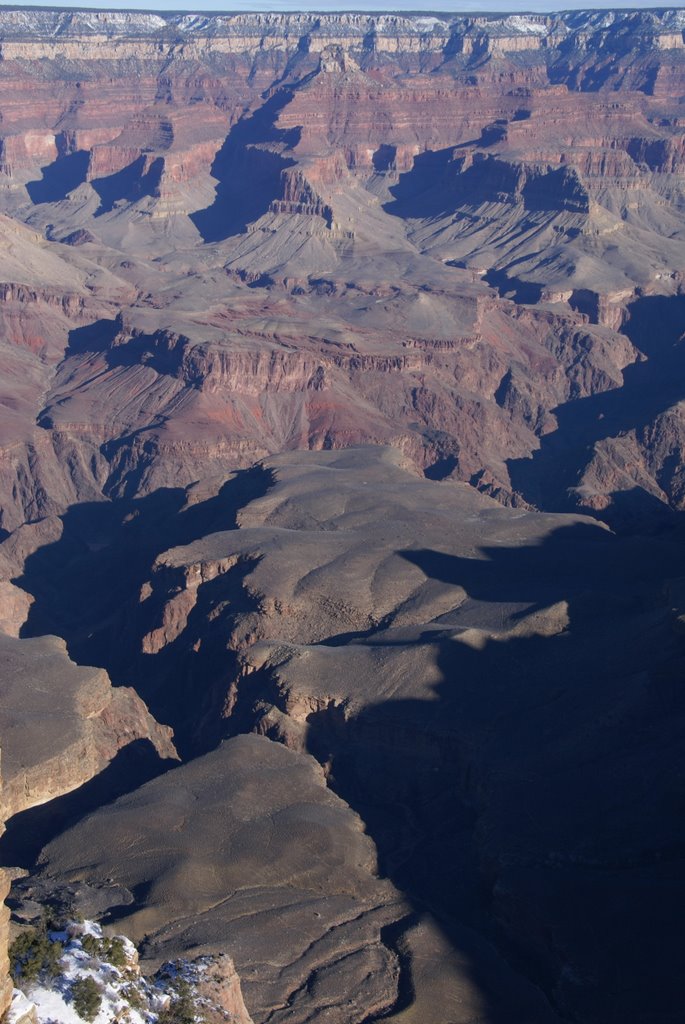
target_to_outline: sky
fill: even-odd
[[[61,3],[57,1],[52,5],[61,7],[150,10],[241,11],[303,11],[312,10],[320,12],[345,10],[374,11],[425,11],[454,13],[495,12],[502,13],[524,12],[538,13],[562,10],[627,8],[631,7],[640,9],[670,6],[681,6],[683,2],[670,4],[660,0],[626,0],[622,3],[615,0],[538,0],[310,0],[202,0],[194,5],[187,0],[164,0],[156,3],[152,0],[114,0],[110,3],[102,0],[87,0],[81,3]],[[0,8],[4,6],[48,6],[50,2],[34,2],[26,0],[21,4],[0,4]]]

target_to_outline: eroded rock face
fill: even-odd
[[[245,1006],[239,978],[232,960],[223,952],[206,961],[195,962],[195,984],[198,997],[216,1009],[233,1024],[254,1024]]]
[[[150,960],[195,946],[235,954],[254,1020],[363,1024],[379,1017],[444,1024],[446,1005],[455,1020],[671,1023],[681,946],[672,860],[683,843],[665,776],[680,772],[681,733],[683,468],[683,13],[669,9],[538,16],[194,15],[6,10],[0,13],[0,356],[0,637],[6,668],[31,696],[34,713],[8,695],[8,804],[15,811],[78,785],[142,737],[168,756],[170,738],[147,713],[175,726],[184,757],[197,759],[81,823],[46,850],[46,884],[75,885],[102,910],[130,898],[130,926],[149,937]],[[165,812],[148,853],[117,845],[147,829],[157,803]],[[53,670],[67,700],[45,745],[40,735],[54,698]],[[626,532],[663,529],[649,540],[613,536],[585,511]],[[94,894],[83,886],[90,871],[118,882]],[[104,830],[85,863],[92,820]],[[298,835],[317,853],[304,865]]]
[[[162,777],[65,834],[45,851],[46,872],[65,880],[87,900],[95,863],[107,873],[120,901],[122,889],[148,891],[145,903],[125,919],[128,932],[144,941],[144,956],[153,963],[172,954],[229,952],[235,962],[253,1021],[360,1021],[401,1010],[405,997],[400,988],[409,983],[404,951],[397,950],[393,932],[398,921],[414,918],[407,903],[391,883],[376,876],[376,851],[358,816],[326,787],[322,769],[311,758],[257,736],[243,736],[228,741],[216,751]],[[437,975],[445,998],[467,1009],[454,1018],[465,1024],[475,1006],[485,1006],[477,987],[443,944],[444,966],[437,965],[425,989],[418,974],[413,977],[425,1000],[425,1021],[444,1020],[444,1003],[429,996]],[[497,981],[503,1005],[533,1021],[553,1021],[537,993],[520,983],[491,947],[472,938],[472,945]],[[412,941],[417,963],[441,946],[439,926],[427,916]],[[145,847],[136,849],[143,818],[147,821]]]
[[[463,483],[426,481],[395,449],[283,454],[264,463],[265,487],[230,506],[220,479],[192,487],[178,516],[186,542],[158,556],[125,619],[129,677],[180,726],[186,752],[202,751],[208,735],[233,736],[224,745],[89,817],[46,847],[38,890],[67,885],[98,906],[131,904],[125,918],[136,935],[148,935],[145,955],[155,961],[197,946],[208,952],[223,948],[234,958],[254,1021],[317,1018],[360,1022],[391,1010],[398,1022],[406,1011],[441,1024],[446,1002],[460,1007],[454,1019],[602,1022],[616,1010],[638,1022],[667,1021],[677,993],[675,961],[680,954],[679,885],[668,855],[682,840],[663,771],[679,771],[683,718],[679,684],[685,657],[682,629],[683,542],[678,528],[651,538],[619,537],[591,518],[508,509]],[[618,961],[640,975],[640,985],[619,991],[613,981]],[[638,941],[651,915],[659,917],[660,937],[650,953]],[[112,649],[111,618],[90,624],[103,650]],[[233,527],[189,539],[190,527],[219,526],[231,516]],[[336,809],[323,833],[313,804]],[[113,880],[95,893],[84,886],[89,876]],[[131,841],[140,828],[150,837],[139,849]]]
[[[228,951],[236,964],[247,1002],[254,1019],[307,1020],[321,1016],[329,1002],[348,1009],[354,1020],[392,1005],[396,994],[397,960],[380,942],[380,928],[392,918],[402,897],[375,876],[376,853],[357,816],[328,790],[317,762],[254,735],[233,739],[217,750],[151,783],[113,805],[108,826],[95,815],[81,835],[91,864],[111,855],[112,882],[131,890],[143,885],[149,892],[144,906],[127,920],[127,929],[136,940],[146,939],[144,955],[157,961],[194,951],[195,955]],[[49,853],[50,871],[67,872],[72,880],[92,881],[92,872],[74,854],[73,837],[65,836]],[[144,846],[137,855],[130,845],[141,829],[141,814],[150,820]],[[306,983],[315,974],[316,984]]]
[[[580,452],[564,451],[569,473],[555,490],[534,462],[533,480],[510,464],[529,461],[550,434],[562,434],[554,410],[604,392],[622,390],[625,367],[665,356],[679,337],[665,308],[654,321],[665,342],[658,353],[630,325],[636,300],[679,297],[683,268],[682,13],[667,10],[504,17],[286,14],[203,16],[5,11],[0,20],[1,173],[4,251],[0,270],[4,346],[0,427],[0,526],[8,530],[102,496],[143,496],[162,486],[185,486],[206,473],[244,468],[275,451],[390,443],[438,478],[451,474],[504,501],[562,510],[579,505],[613,520],[612,494],[640,488],[664,506],[682,507],[682,490],[668,469],[683,430],[666,405],[648,411],[655,439],[637,421],[630,460],[612,444],[626,431],[621,423],[601,451],[601,471],[592,465],[594,436]]]
[[[0,734],[2,738],[2,786],[0,804],[0,831],[4,831],[6,822],[20,812],[55,799],[81,787],[108,766],[122,749],[138,741],[150,742],[160,760],[177,759],[170,729],[158,725],[133,689],[113,689],[105,670],[78,666],[69,659],[64,641],[52,636],[22,640],[0,633],[0,659],[2,663],[2,682],[0,688]],[[0,1004],[3,1014],[8,1007],[12,992],[7,955],[9,912],[4,902],[9,890],[9,873],[0,868]]]
[[[109,764],[121,749],[136,740],[150,740],[161,758],[175,758],[175,753],[170,730],[157,724],[132,689],[113,688],[104,670],[77,666],[68,657],[64,641],[56,637],[17,640],[0,636],[3,668],[3,680],[0,698],[0,727],[3,739],[2,760],[2,804],[4,821],[21,811],[78,788]]]
[[[10,912],[5,902],[10,890],[10,875],[5,869],[0,869],[0,898],[1,902],[0,909],[0,1009],[4,1016],[10,1005],[13,987],[10,975],[10,967],[8,954],[9,936],[9,926]]]

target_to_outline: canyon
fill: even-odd
[[[453,475],[506,502],[600,510],[610,518],[615,496],[637,488],[658,506],[681,508],[682,482],[669,468],[683,438],[676,393],[625,423],[592,432],[587,453],[563,452],[570,468],[563,493],[539,495],[513,468],[561,439],[567,403],[622,390],[624,375],[662,371],[672,383],[683,267],[683,12],[595,13],[501,18],[304,15],[170,16],[5,10],[0,17],[0,185],[3,217],[3,393],[0,427],[1,527],[8,531],[87,501],[140,495],[197,480],[197,466],[242,468],[280,450],[391,443],[436,477]],[[664,328],[659,339],[644,337],[652,308]]]
[[[685,290],[685,10],[672,8],[507,15],[314,13],[188,14],[15,8],[0,9],[0,729],[3,831],[0,858],[15,929],[55,902],[132,938],[149,973],[166,961],[210,956],[253,1024],[512,1024],[673,1024],[681,1018],[685,567]]]

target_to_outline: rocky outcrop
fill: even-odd
[[[683,727],[678,685],[682,670],[682,541],[678,530],[646,538],[618,536],[588,517],[508,509],[463,483],[425,481],[394,449],[282,454],[265,462],[257,495],[250,499],[242,476],[207,481],[188,492],[178,526],[183,542],[159,555],[115,629],[107,607],[99,620],[84,607],[80,628],[93,631],[98,650],[128,649],[126,673],[182,722],[185,750],[201,752],[210,729],[233,739],[92,815],[46,847],[41,887],[68,884],[85,906],[126,905],[126,927],[148,939],[143,952],[151,963],[192,949],[234,957],[252,1020],[308,1019],[322,1011],[345,1024],[409,1008],[431,1024],[442,1024],[445,1002],[464,1008],[456,1018],[603,1021],[616,1007],[640,1024],[668,1020],[677,985],[670,965],[683,943],[670,857],[682,834],[662,777]],[[616,952],[639,973],[640,983],[619,995],[611,986]],[[664,938],[650,951],[635,941],[656,912]],[[144,821],[147,843],[134,843]],[[598,930],[602,952],[588,940]]]
[[[0,648],[3,667],[0,700],[0,732],[2,736],[0,827],[3,832],[8,820],[18,813],[79,788],[109,765],[123,748],[134,742],[144,740],[152,745],[161,760],[177,758],[169,729],[159,725],[150,715],[142,702],[131,689],[113,689],[104,670],[78,667],[68,658],[64,642],[55,636],[23,641],[0,634]],[[0,872],[0,893],[3,902],[0,911],[0,1005],[3,1013],[8,1009],[12,991],[7,954],[9,913],[4,901],[9,892],[10,874],[3,868]]]
[[[682,275],[682,92],[678,11],[511,16],[246,14],[203,16],[18,11],[0,17],[4,252],[0,273],[5,351],[0,394],[0,526],[7,530],[56,514],[78,502],[147,495],[160,486],[186,486],[198,477],[198,463],[210,472],[241,468],[282,449],[394,444],[420,469],[475,482],[506,502],[536,501],[531,489],[513,484],[509,462],[531,457],[553,425],[555,407],[621,384],[621,370],[638,355],[624,333],[630,304],[641,295],[676,295]],[[651,477],[649,488],[677,505],[678,495]]]
[[[194,963],[192,967],[192,978],[198,999],[208,1005],[217,1009],[222,1016],[226,1015],[231,1024],[253,1024],[244,1002],[240,980],[232,960],[225,954],[221,953],[214,957]]]
[[[32,597],[20,588],[15,586],[7,580],[0,580],[0,631],[15,637],[19,637],[21,628],[27,620],[32,601]]]
[[[123,747],[137,740],[149,740],[162,760],[175,757],[170,730],[157,724],[132,690],[112,687],[105,671],[77,666],[68,658],[64,642],[55,636],[21,640],[0,636],[4,670],[0,712],[2,720],[3,751],[2,761],[4,821],[30,806],[43,803],[79,787],[106,767]]]
[[[396,911],[401,897],[375,875],[375,852],[358,816],[328,790],[316,762],[254,735],[229,740],[218,750],[180,768],[113,805],[111,821],[105,828],[94,818],[84,845],[93,861],[112,854],[111,884],[131,890],[149,886],[147,905],[127,920],[127,930],[136,940],[146,937],[145,954],[154,963],[192,949],[195,956],[230,952],[241,978],[243,993],[253,1019],[306,1021],[314,1015],[344,1012],[357,1021],[369,1011],[391,1008],[396,998],[397,958],[381,943],[380,930]],[[74,879],[91,882],[71,836],[48,852],[48,872],[61,872],[71,860]],[[141,812],[156,823],[147,831],[146,850],[123,857],[120,852],[140,828]],[[236,1005],[236,983],[230,976],[207,984],[223,990],[225,1000]],[[279,929],[264,928],[265,915],[275,915],[281,922]]]
[[[405,1000],[402,987],[411,979],[416,982],[428,1024],[438,1024],[444,1005],[430,997],[430,985],[437,986],[451,1004],[484,1007],[477,990],[441,938],[439,926],[427,915],[413,930],[409,951],[397,938],[410,908],[390,882],[376,877],[374,848],[357,815],[326,788],[321,770],[312,759],[255,735],[231,739],[220,748],[111,806],[106,822],[98,815],[45,850],[45,881],[68,872],[85,903],[92,872],[84,871],[83,846],[119,889],[151,884],[148,906],[127,916],[127,929],[150,937],[144,948],[150,965],[175,950],[229,950],[239,972],[246,1003],[253,1021],[306,1021],[321,1017],[348,1022],[400,1012]],[[486,942],[479,951],[499,982],[502,1004],[540,1024],[551,1024],[553,1019],[535,993],[517,982]],[[149,832],[149,853],[120,855],[153,806],[160,829]],[[208,873],[203,851],[221,852]],[[432,973],[421,966],[439,949]],[[111,839],[109,847],[102,841],[106,829]]]
[[[11,876],[5,869],[0,869],[0,999],[0,1010],[4,1016],[11,1004],[13,987],[10,975],[10,966],[8,954],[10,913],[5,901],[10,892]]]

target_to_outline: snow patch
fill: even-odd
[[[124,936],[118,937],[126,962],[121,969],[82,947],[86,937],[100,943],[103,939],[102,929],[94,922],[87,921],[80,923],[70,923],[62,930],[49,932],[48,937],[51,941],[64,943],[64,951],[58,965],[59,974],[53,978],[41,977],[39,981],[27,983],[25,992],[15,990],[7,1024],[14,1024],[34,1008],[38,1024],[85,1024],[73,1006],[72,987],[75,981],[92,978],[100,990],[102,1002],[92,1024],[107,1024],[123,1015],[129,1024],[154,1024],[158,1016],[153,1010],[153,1003],[158,1011],[169,1002],[169,995],[159,991],[140,975],[136,947]],[[132,991],[140,1004],[143,1012],[130,1004],[130,995]]]
[[[14,988],[10,1007],[5,1018],[6,1024],[14,1024],[22,1018],[31,1013],[35,1010],[35,1005],[24,993]]]
[[[181,32],[199,32],[206,31],[212,27],[212,19],[200,15],[188,14],[173,19],[174,24]]]
[[[413,18],[413,24],[422,32],[431,32],[438,26],[442,28],[445,26],[445,22],[438,18],[433,16],[422,16]]]
[[[523,15],[513,15],[505,20],[504,25],[508,28],[517,33],[527,35],[537,35],[544,36],[548,34],[548,29],[545,21],[536,18]]]
[[[63,943],[63,954],[58,963],[56,976],[48,978],[46,968],[36,981],[27,981],[23,990],[15,989],[5,1024],[18,1024],[24,1018],[33,1016],[39,1024],[87,1024],[74,1008],[73,987],[75,982],[91,978],[96,983],[102,1002],[92,1024],[110,1024],[114,1021],[124,1021],[128,1024],[158,1024],[159,1015],[179,998],[190,999],[199,1012],[206,1007],[212,1014],[224,1012],[205,997],[199,997],[195,989],[215,961],[213,957],[202,957],[195,961],[180,960],[164,964],[154,978],[148,979],[141,975],[136,946],[126,936],[105,937],[100,926],[92,921],[68,922],[62,929],[48,932],[49,941]]]
[[[685,9],[670,11],[665,14],[663,22],[663,28],[675,30],[685,30]]]

